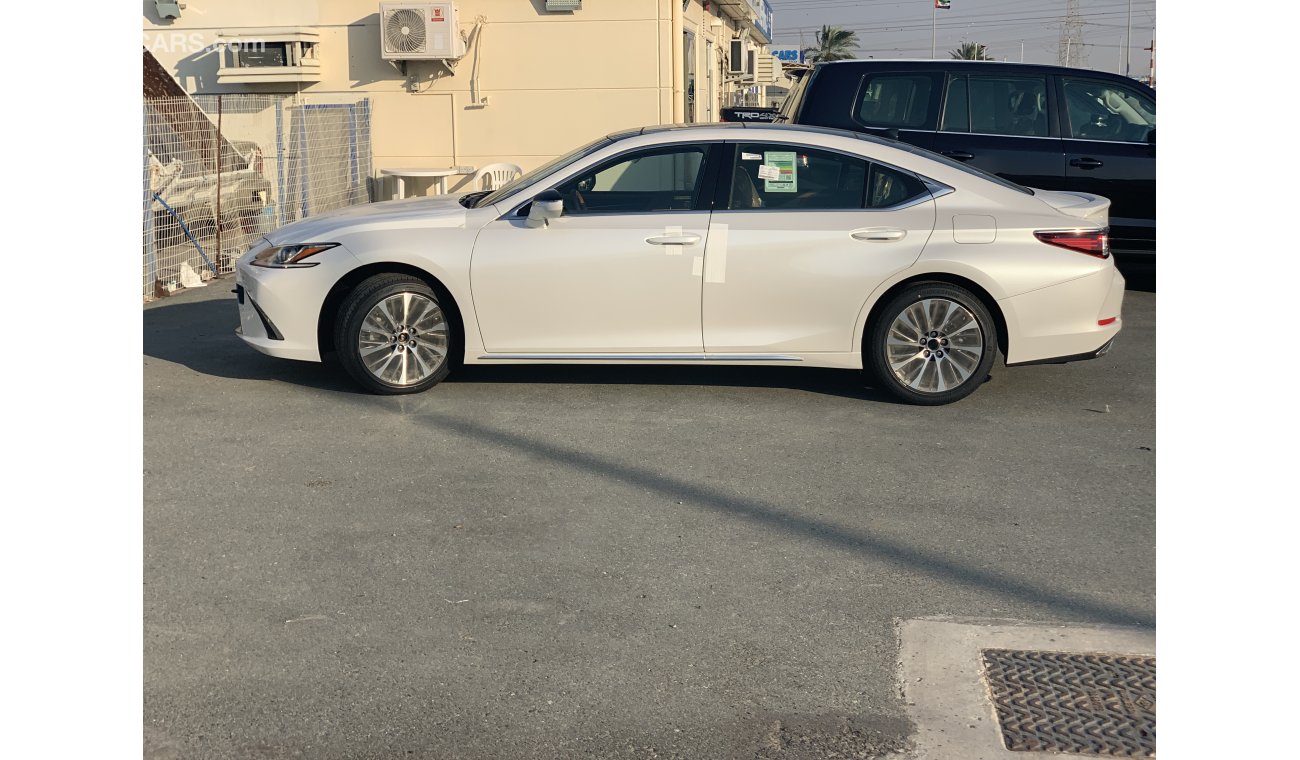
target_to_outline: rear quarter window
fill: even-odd
[[[912,72],[882,72],[864,76],[853,108],[853,119],[864,127],[890,129],[933,130],[941,86],[939,74]]]

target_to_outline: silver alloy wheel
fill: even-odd
[[[439,369],[445,361],[448,353],[448,326],[443,312],[434,300],[420,293],[404,292],[392,295],[380,301],[366,314],[357,337],[357,346],[362,363],[375,378],[392,385],[407,386],[420,383]]]
[[[984,350],[984,336],[978,321],[972,312],[960,303],[946,298],[929,298],[915,302],[899,313],[890,326],[886,341],[886,359],[891,370],[900,382],[912,389],[924,393],[940,393],[962,385],[971,377],[980,363]]]

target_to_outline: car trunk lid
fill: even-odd
[[[1109,208],[1112,203],[1109,199],[1088,193],[1068,191],[1051,191],[1034,188],[1034,196],[1061,213],[1103,227],[1108,225]]]

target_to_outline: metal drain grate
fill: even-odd
[[[1006,749],[1024,751],[1052,751],[1114,757],[1155,757],[1155,657],[1082,654],[996,649],[984,649],[982,654],[985,672]]]

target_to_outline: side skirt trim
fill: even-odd
[[[562,360],[585,361],[605,360],[612,361],[688,361],[711,362],[746,361],[774,361],[797,362],[804,361],[801,357],[787,355],[765,354],[746,355],[732,354],[611,354],[485,354],[477,357],[481,360],[505,360],[516,361],[539,360]]]

